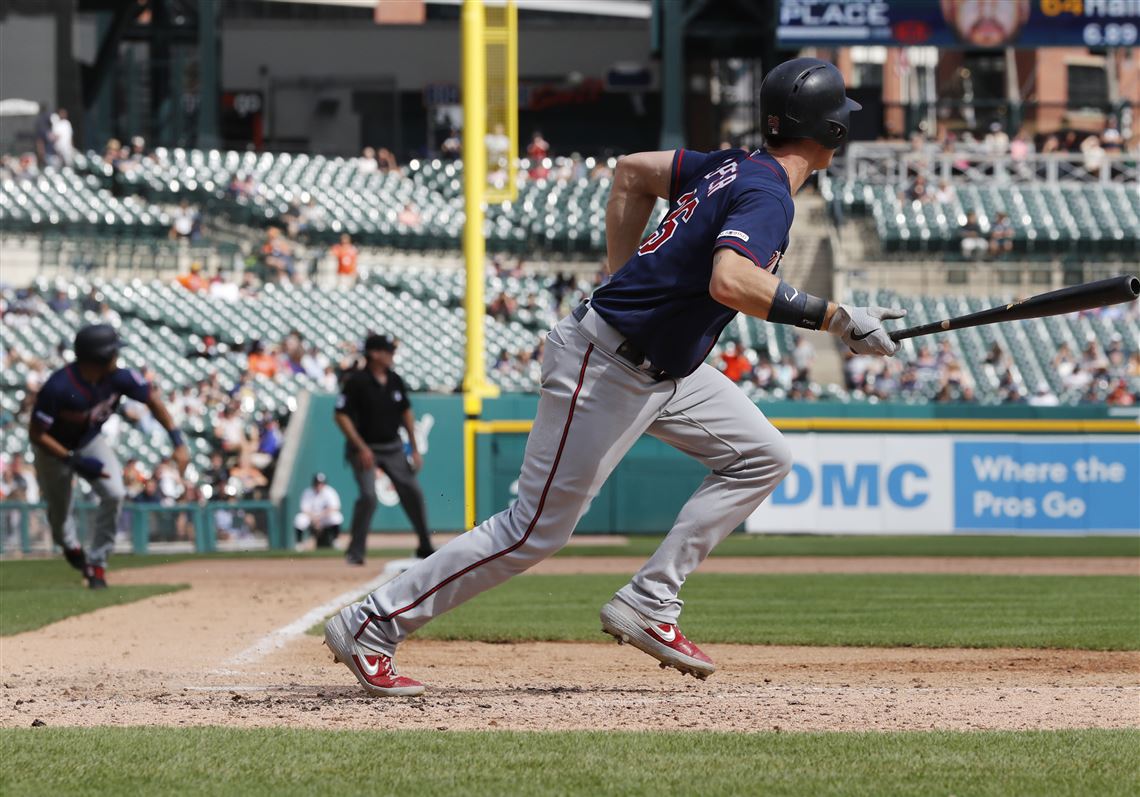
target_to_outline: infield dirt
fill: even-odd
[[[237,664],[234,657],[337,595],[357,588],[381,568],[376,560],[365,574],[336,559],[301,558],[293,560],[204,560],[114,572],[116,583],[187,583],[191,589],[73,617],[38,630],[0,639],[0,726],[25,727],[37,719],[50,725],[166,725],[283,726],[320,728],[561,729],[872,730],[1118,728],[1140,726],[1140,653],[997,649],[831,648],[706,645],[721,669],[706,683],[661,670],[640,651],[606,642],[501,644],[412,640],[400,649],[401,670],[429,684],[423,698],[378,701],[365,698],[347,669],[333,663],[317,636],[282,636],[278,650]],[[1137,575],[1136,559],[813,559],[709,559],[701,572],[930,572]],[[631,572],[641,560],[551,559],[538,572]]]

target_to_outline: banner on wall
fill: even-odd
[[[813,433],[786,436],[796,462],[789,476],[745,524],[750,532],[801,532],[847,534],[989,532],[1140,533],[1140,441],[1101,437],[1057,438],[1005,436],[967,437],[948,435],[866,435]]]
[[[1002,0],[993,3],[964,0],[781,0],[778,33],[780,47],[792,49],[805,46],[867,45],[913,45],[973,48],[1072,46],[1106,47],[1133,46],[1140,40],[1140,4],[1135,0]]]

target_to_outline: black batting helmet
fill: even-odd
[[[118,351],[125,346],[114,328],[108,324],[96,324],[81,328],[76,335],[74,343],[74,350],[76,358],[79,362],[102,363],[108,363]]]
[[[846,96],[842,75],[833,64],[816,58],[802,57],[780,63],[767,74],[761,86],[761,111],[764,117],[763,133],[768,136],[795,139],[812,139],[828,149],[835,149],[845,142],[848,136],[850,111],[860,110],[861,105]]]

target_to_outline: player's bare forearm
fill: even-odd
[[[29,441],[34,444],[46,450],[57,458],[67,460],[71,452],[52,436],[47,431],[38,421],[33,420],[29,427]]]
[[[359,450],[368,448],[367,445],[359,434],[353,422],[349,416],[342,412],[335,412],[334,417],[335,423],[345,436],[352,447]]]
[[[146,404],[154,417],[163,428],[169,432],[176,428],[176,424],[162,400],[152,391],[146,402]]]
[[[674,151],[636,153],[622,158],[615,169],[614,180],[606,210],[607,272],[614,273],[630,258],[639,246],[658,197],[668,199]]]
[[[418,451],[418,446],[415,434],[415,417],[413,412],[410,408],[404,411],[403,419],[404,427],[407,433],[411,448],[413,452]]]
[[[777,288],[782,279],[759,267],[755,263],[727,248],[720,248],[714,252],[712,277],[709,288],[712,298],[722,304],[745,314],[762,319],[768,319]],[[829,301],[821,329],[826,330],[837,304]]]

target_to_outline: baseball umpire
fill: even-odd
[[[378,502],[375,483],[377,466],[387,474],[418,537],[417,558],[426,558],[434,552],[427,523],[424,497],[415,475],[423,466],[415,434],[415,419],[406,385],[392,367],[396,344],[385,335],[375,334],[366,339],[364,347],[365,365],[346,378],[336,404],[335,421],[346,437],[346,454],[353,468],[359,490],[351,521],[351,538],[346,554],[346,562],[363,566],[370,523]],[[405,430],[411,447],[411,463],[398,434],[401,425]]]
[[[168,431],[174,449],[173,456],[180,470],[185,471],[191,455],[164,404],[139,372],[118,367],[118,352],[124,345],[112,325],[100,324],[80,328],[74,342],[75,361],[50,375],[37,396],[29,426],[29,436],[35,457],[35,467],[54,542],[62,548],[69,564],[83,572],[89,588],[98,589],[107,587],[105,568],[113,545],[125,494],[121,467],[100,428],[111,415],[123,396],[145,403],[159,423]],[[74,474],[86,478],[99,498],[90,545],[84,550],[79,541],[72,512]]]
[[[792,466],[790,448],[756,405],[705,358],[737,311],[769,322],[831,332],[859,354],[892,355],[897,349],[881,321],[902,316],[903,311],[841,305],[804,293],[776,276],[794,213],[792,197],[813,171],[827,167],[848,134],[850,113],[861,106],[846,97],[842,76],[833,65],[813,58],[800,58],[775,66],[761,86],[766,147],[751,153],[735,150],[706,153],[684,150],[633,154],[619,162],[606,212],[609,282],[553,328],[546,340],[539,406],[526,449],[515,503],[378,589],[363,601],[344,608],[326,624],[325,641],[371,695],[415,695],[424,685],[396,673],[393,658],[398,644],[410,633],[455,606],[529,568],[561,548],[616,465],[644,432],[701,461],[710,472],[679,513],[672,530],[646,564],[600,611],[603,630],[653,656],[662,664],[705,679],[716,666],[678,627],[681,585],[718,543],[744,521],[786,476]],[[655,232],[640,240],[658,198],[668,199],[671,208]]]

